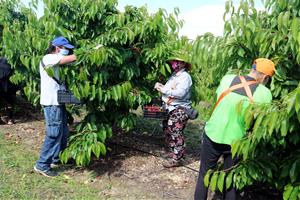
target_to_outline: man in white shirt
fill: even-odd
[[[191,91],[192,81],[191,77],[187,71],[191,68],[191,64],[186,61],[179,58],[173,58],[169,63],[172,68],[174,72],[173,73],[165,85],[158,83],[155,84],[155,89],[162,93],[162,99],[164,103],[164,107],[168,110],[168,118],[163,121],[163,132],[164,130],[166,144],[169,152],[167,160],[162,165],[167,168],[176,167],[182,165],[182,160],[185,154],[185,143],[183,133],[186,124],[189,118],[188,114],[186,113],[186,109],[191,109]]]
[[[64,105],[60,105],[57,100],[57,91],[65,87],[60,84],[59,75],[59,69],[60,65],[68,64],[76,60],[75,54],[69,55],[69,50],[74,48],[65,37],[60,36],[51,41],[46,55],[41,59],[39,70],[40,68],[41,88],[40,103],[44,110],[45,119],[46,123],[46,133],[42,149],[41,150],[40,157],[35,166],[34,165],[34,170],[39,173],[47,177],[53,177],[59,175],[54,171],[52,170],[51,166],[53,166],[59,162],[59,152],[65,149],[67,145],[67,138],[68,134],[67,119],[66,110]],[[53,77],[49,76],[46,70],[49,68],[52,68],[54,75]]]

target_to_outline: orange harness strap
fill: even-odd
[[[253,96],[251,90],[249,86],[253,84],[257,83],[257,81],[246,81],[244,77],[243,76],[239,76],[239,77],[241,81],[241,83],[234,85],[226,90],[222,93],[221,94],[218,99],[213,109],[214,110],[223,98],[231,92],[235,90],[240,88],[244,88],[246,92],[246,94],[250,100],[250,102],[253,102]]]

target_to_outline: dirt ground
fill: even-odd
[[[139,129],[128,133],[114,133],[113,138],[108,141],[107,146],[111,149],[106,156],[99,159],[95,159],[90,166],[85,168],[77,167],[71,164],[65,166],[60,169],[63,175],[69,178],[74,179],[97,188],[98,188],[107,199],[193,199],[193,195],[199,166],[199,160],[196,155],[196,149],[188,148],[189,153],[187,157],[185,166],[171,169],[167,169],[162,166],[163,158],[161,157],[164,153],[164,140],[161,133],[158,120],[151,120],[151,127],[147,127],[148,130],[142,130],[145,124],[138,124]],[[15,118],[15,125],[0,125],[0,132],[5,134],[5,138],[9,139],[13,137],[17,138],[17,142],[24,144],[38,155],[43,142],[45,128],[43,116],[41,111],[33,108],[27,103],[22,102],[22,112],[17,112]],[[146,123],[143,119],[139,122]]]
[[[85,168],[69,164],[60,168],[60,171],[64,177],[75,180],[81,183],[97,188],[106,199],[124,199],[179,200],[191,200],[193,198],[199,166],[200,144],[201,131],[203,127],[203,122],[199,121],[193,122],[189,122],[186,131],[187,155],[185,161],[185,165],[177,168],[167,169],[162,166],[164,150],[164,141],[159,120],[141,119],[137,123],[137,128],[133,131],[129,133],[114,133],[113,138],[108,141],[107,147],[111,149],[106,156],[99,159],[94,159],[90,166]],[[43,116],[41,110],[34,109],[27,103],[22,102],[22,112],[16,112],[15,125],[0,125],[0,132],[5,134],[6,139],[14,137],[19,142],[32,149],[38,157],[43,141],[45,129]],[[254,192],[248,192],[243,199],[270,199],[264,198],[251,197]],[[219,195],[210,194],[209,199],[221,199]]]

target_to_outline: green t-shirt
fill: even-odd
[[[231,92],[222,99],[213,112],[210,118],[206,124],[205,129],[206,134],[210,139],[216,143],[222,144],[226,144],[231,145],[233,142],[242,138],[246,132],[244,116],[246,108],[249,106],[249,97],[245,96],[232,92]],[[253,94],[253,99],[254,103],[270,103],[272,100],[272,96],[270,90],[263,85],[259,84]],[[222,92],[229,88],[233,79],[237,75],[227,75],[223,77],[223,78],[216,92],[218,97],[222,94]]]

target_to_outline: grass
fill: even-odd
[[[6,140],[2,134],[0,134],[0,199],[23,199],[21,200],[46,199],[101,199],[101,191],[72,179],[62,175],[56,178],[48,178],[35,173],[33,170],[33,166],[38,157],[37,153],[16,142],[16,140]]]
[[[119,188],[121,191],[123,186],[119,186],[117,182],[108,180],[104,177],[101,177],[100,181],[93,182],[89,180],[94,180],[98,174],[93,174],[93,171],[86,173],[85,169],[79,168],[79,170],[74,166],[63,171],[59,177],[53,178],[48,178],[34,172],[33,166],[38,158],[39,153],[27,144],[23,143],[17,138],[8,138],[2,133],[0,133],[0,200],[12,199],[31,200],[40,199],[44,200],[69,199],[83,199],[87,200],[100,199],[120,199],[118,198],[112,198],[115,196],[114,191]],[[164,137],[160,125],[162,120],[156,120],[146,119],[139,117],[137,121],[137,126],[134,131],[138,134],[144,134],[149,135],[148,139],[154,139],[157,137]],[[189,122],[185,132],[185,136],[187,145],[192,152],[198,152],[201,133],[200,126],[204,123],[199,120],[195,120]],[[75,171],[83,171],[78,173]],[[140,195],[144,195],[142,191]]]

